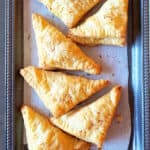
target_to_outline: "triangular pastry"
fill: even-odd
[[[54,14],[64,22],[64,24],[68,26],[68,27],[72,27],[76,25],[83,16],[99,2],[102,0],[38,0],[41,2]]]
[[[37,93],[47,108],[51,111],[53,115],[57,117],[67,112],[79,103],[85,100],[95,93],[108,85],[110,83],[106,80],[93,80],[78,76],[68,75],[63,73],[57,72],[46,71],[31,66],[20,70],[21,74],[28,83]]]
[[[91,74],[99,74],[101,71],[101,67],[100,65],[95,63],[92,59],[85,55],[79,47],[68,38],[64,37],[66,36],[58,30],[41,16],[37,14],[33,14],[32,16],[33,26],[35,33],[38,51],[39,59],[39,63],[40,67],[47,69],[56,69],[75,70],[79,70],[84,71]]]
[[[85,45],[95,45],[100,44],[117,45],[122,46],[126,44],[126,32],[127,28],[128,12],[128,0],[107,0],[97,12],[92,16],[88,18],[80,25],[74,28],[70,29],[69,34],[70,38],[79,43]]]
[[[29,150],[88,150],[90,146],[91,145],[74,137],[65,133],[56,127],[52,125],[49,119],[42,115],[38,113],[30,107],[28,106],[23,106],[21,109],[21,111],[23,116],[26,132],[27,139],[28,145]]]
[[[72,110],[72,111],[58,118],[51,118],[51,120],[55,125],[63,130],[68,133],[86,141],[96,144],[98,147],[102,147],[102,145],[106,136],[107,131],[111,123],[116,110],[118,104],[120,99],[121,92],[121,88],[120,86],[116,86],[108,93],[94,102],[82,108],[76,110]]]

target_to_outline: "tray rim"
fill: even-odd
[[[149,92],[150,88],[150,77],[149,70],[150,66],[149,45],[149,1],[147,0],[142,1],[136,0],[130,0],[132,12],[133,18],[129,17],[132,21],[132,25],[129,25],[129,31],[132,31],[132,35],[128,34],[130,35],[128,49],[129,59],[129,70],[130,74],[129,82],[130,104],[133,109],[131,111],[133,115],[132,124],[132,134],[130,142],[129,149],[133,149],[137,150],[148,149],[150,146],[150,112],[149,108],[150,104],[150,96]],[[5,92],[5,97],[3,100],[5,103],[5,111],[6,113],[4,118],[5,126],[5,132],[3,133],[5,136],[5,149],[22,149],[23,139],[19,140],[22,134],[17,134],[23,130],[22,126],[23,124],[19,110],[20,104],[16,105],[15,102],[16,98],[20,98],[23,96],[18,92],[23,88],[22,84],[23,82],[21,78],[17,76],[19,67],[23,66],[23,59],[15,59],[17,54],[23,47],[23,42],[19,39],[23,39],[23,34],[21,31],[21,26],[23,23],[23,19],[20,17],[23,16],[23,1],[17,0],[5,0],[5,62],[5,74],[4,78],[5,82],[4,86]],[[137,23],[139,19],[136,15],[138,6],[140,6],[140,14],[141,22]],[[140,111],[140,120],[136,118]],[[138,36],[136,35],[139,28],[140,30]],[[19,56],[24,56],[20,51]],[[132,102],[131,98],[134,98],[134,102]],[[140,60],[137,65],[137,61],[136,59]],[[20,30],[17,34],[16,30]],[[142,49],[138,52],[138,48]],[[135,70],[133,66],[136,66]],[[18,46],[18,41],[20,43]],[[136,76],[138,73],[138,77]]]

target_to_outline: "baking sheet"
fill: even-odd
[[[117,113],[121,114],[122,118],[121,124],[120,122],[119,124],[115,118],[108,132],[106,140],[103,147],[104,150],[110,150],[114,149],[121,150],[127,150],[130,138],[131,129],[130,116],[130,111],[128,101],[128,70],[127,47],[122,48],[113,46],[106,46],[86,47],[82,47],[83,51],[99,63],[101,63],[103,67],[103,73],[100,75],[89,75],[82,72],[78,72],[77,74],[86,76],[90,78],[97,79],[101,78],[110,80],[112,83],[112,85],[119,84],[123,87],[122,97],[118,108]],[[33,66],[38,66],[38,62],[37,49],[33,30],[32,26],[31,17],[32,13],[38,13],[42,15],[55,25],[63,32],[66,33],[67,29],[60,20],[55,17],[47,10],[45,6],[44,6],[36,0],[24,0],[24,66],[35,65]],[[48,116],[49,116],[49,112],[42,103],[35,92],[25,83],[24,86],[24,103],[33,106],[41,112]],[[108,89],[105,91],[100,92],[94,96],[92,96],[92,100],[93,100],[107,91]]]

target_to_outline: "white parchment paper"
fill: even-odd
[[[82,47],[83,51],[92,58],[103,66],[103,73],[100,75],[88,75],[82,72],[78,72],[77,74],[86,76],[90,78],[97,79],[101,78],[110,80],[113,85],[120,84],[123,88],[122,97],[117,111],[122,117],[121,123],[118,123],[115,118],[108,132],[106,140],[103,147],[104,150],[127,150],[130,138],[131,127],[130,126],[130,112],[128,100],[128,68],[127,49],[126,47],[122,48],[113,46],[106,46],[86,47]],[[38,66],[38,62],[37,49],[33,30],[32,25],[31,17],[32,13],[38,13],[42,15],[51,22],[58,27],[61,31],[65,33],[67,29],[64,27],[63,23],[48,11],[46,7],[36,0],[24,0],[24,67],[31,65]],[[30,105],[34,107],[44,114],[49,116],[49,111],[45,107],[31,87],[25,83],[24,86],[24,103]],[[101,95],[107,92],[111,88],[107,88],[107,89],[100,92],[91,98],[91,99],[95,100],[97,98]]]

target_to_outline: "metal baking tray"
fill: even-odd
[[[20,112],[20,108],[23,102],[23,79],[19,76],[18,72],[21,67],[23,67],[23,4],[23,0],[1,0],[0,3],[0,44],[0,67],[1,71],[0,76],[0,121],[1,125],[0,130],[0,149],[3,150],[5,149],[10,150],[19,150],[26,149],[26,147],[23,143],[23,121]],[[150,67],[149,34],[149,0],[129,0],[129,12],[128,35],[128,57],[129,79],[129,99],[131,114],[131,121],[132,131],[130,139],[130,143],[128,149],[135,150],[150,150]]]

